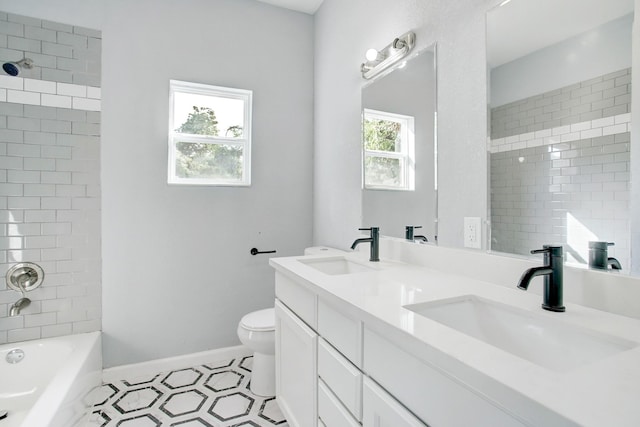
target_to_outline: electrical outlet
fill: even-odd
[[[464,217],[464,246],[470,248],[481,249],[482,245],[481,240],[482,231],[481,233],[481,217]]]

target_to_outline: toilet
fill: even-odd
[[[237,330],[238,336],[243,345],[244,345],[253,351],[253,362],[250,386],[250,390],[255,394],[259,396],[275,396],[275,317],[274,308],[269,308],[246,314],[241,320]]]
[[[275,396],[275,315],[274,308],[269,308],[246,314],[239,323],[237,331],[240,341],[253,352],[253,362],[250,389],[253,393],[259,396]],[[304,249],[304,255],[327,255],[344,254],[343,250],[319,246]]]

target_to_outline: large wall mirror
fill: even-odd
[[[433,243],[437,242],[437,156],[436,123],[436,47],[433,45],[414,54],[396,66],[392,71],[366,83],[362,89],[363,169],[363,227],[379,226],[381,234],[392,237],[405,238],[405,226],[422,226],[415,230],[416,241]]]
[[[567,263],[588,263],[590,241],[610,242],[609,255],[619,261],[624,271],[629,271],[631,263],[640,265],[640,253],[631,258],[630,219],[640,212],[630,212],[630,153],[632,34],[635,0],[510,0],[489,11],[487,17],[487,53],[489,76],[490,139],[488,144],[490,167],[490,248],[495,251],[526,255],[545,244],[558,243],[564,245]]]

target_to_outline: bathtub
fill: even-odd
[[[4,410],[8,411],[8,416],[0,421],[0,427],[62,427],[83,426],[87,419],[91,405],[88,395],[91,390],[100,386],[102,374],[101,338],[99,332],[94,332],[67,336],[2,345],[0,347],[0,411]],[[19,360],[16,364],[8,362]]]

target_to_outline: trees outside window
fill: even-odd
[[[171,81],[171,115],[169,157],[169,183],[180,184],[221,185],[250,185],[250,126],[251,92],[247,91],[181,82]]]
[[[363,120],[364,174],[364,187],[371,189],[414,190],[414,118],[398,114],[373,110],[365,108]]]

